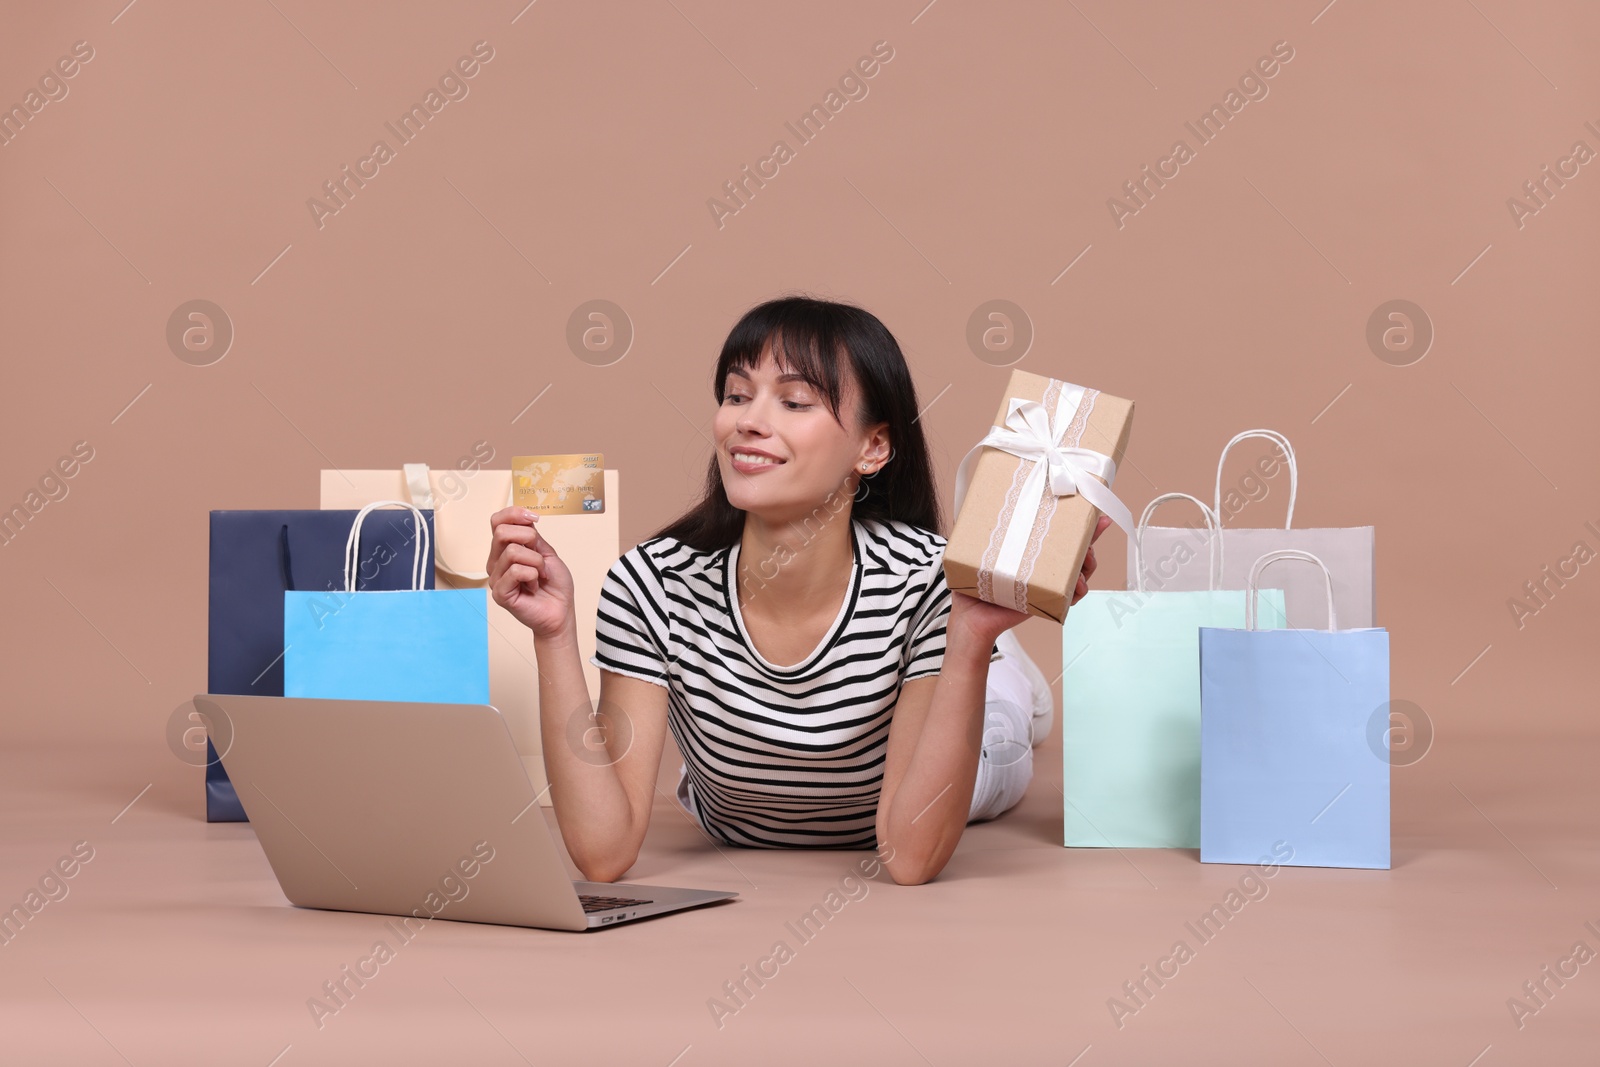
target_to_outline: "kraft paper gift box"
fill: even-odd
[[[955,500],[957,515],[944,552],[943,568],[949,589],[1060,623],[1065,617],[1099,516],[1103,513],[1126,532],[1133,530],[1132,514],[1110,489],[1129,442],[1134,402],[1092,389],[1020,370],[1013,370],[991,429],[965,456],[957,472]]]

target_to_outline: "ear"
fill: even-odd
[[[865,458],[879,468],[888,463],[894,457],[894,450],[889,438],[888,431],[889,424],[885,421],[872,429],[868,436]]]

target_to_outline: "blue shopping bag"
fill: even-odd
[[[1148,504],[1133,530],[1136,585],[1129,591],[1090,591],[1063,621],[1063,844],[1068,847],[1200,847],[1200,688],[1197,661],[1200,628],[1243,626],[1246,614],[1245,591],[1217,589],[1222,547],[1215,514],[1207,504],[1188,494],[1175,492],[1159,495]],[[1181,498],[1195,503],[1205,519],[1211,567],[1207,590],[1168,590],[1164,585],[1190,551],[1187,539],[1147,568],[1144,558],[1144,535],[1153,512],[1164,501]],[[1284,591],[1265,588],[1266,614],[1272,626],[1286,625]]]
[[[422,576],[433,567],[433,556],[425,534],[414,546],[412,589],[389,591],[357,591],[357,548],[363,523],[376,508],[402,507],[422,516],[414,506],[401,501],[378,501],[358,511],[349,531],[343,590],[328,592],[284,592],[284,695],[293,697],[489,704],[487,588],[425,590]]]
[[[344,589],[344,562],[349,550],[350,531],[358,510],[212,510],[209,537],[208,693],[283,696],[284,590],[336,593]],[[406,589],[414,585],[414,569],[404,556],[419,535],[416,518],[410,513],[383,512],[365,525],[358,549],[358,590]],[[207,822],[244,821],[246,816],[216,751],[208,738],[205,793]],[[422,510],[421,536],[430,536],[434,512]],[[424,589],[433,587],[434,575],[431,565],[423,575]]]
[[[1204,628],[1200,631],[1201,737],[1201,861],[1255,864],[1266,858],[1283,865],[1389,869],[1390,865],[1390,769],[1387,752],[1377,753],[1368,741],[1368,724],[1375,714],[1388,715],[1390,657],[1388,632],[1382,628],[1337,629],[1331,575],[1320,557],[1298,550],[1277,550],[1257,558],[1247,584],[1245,629]],[[1275,560],[1308,560],[1323,569],[1328,600],[1328,629],[1255,629],[1255,593],[1261,570]]]

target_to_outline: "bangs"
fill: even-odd
[[[725,351],[719,367],[716,394],[719,405],[723,402],[728,372],[734,365],[754,372],[760,361],[761,354],[769,343],[779,373],[796,373],[823,397],[835,420],[839,420],[842,392],[841,363],[849,359],[848,348],[835,331],[815,322],[799,321],[775,325],[763,335],[748,336]],[[833,358],[824,357],[825,352],[835,353]]]

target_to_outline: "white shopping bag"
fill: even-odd
[[[1286,458],[1289,475],[1289,494],[1284,528],[1220,528],[1223,556],[1222,589],[1245,589],[1253,563],[1270,552],[1288,550],[1311,553],[1323,561],[1333,576],[1333,600],[1339,618],[1352,628],[1375,627],[1374,526],[1331,528],[1291,528],[1299,476],[1294,453],[1286,437],[1272,430],[1252,429],[1233,436],[1219,458],[1213,508],[1220,525],[1224,520],[1222,472],[1229,449],[1242,440],[1258,436],[1278,443]],[[1180,542],[1188,542],[1191,549],[1205,545],[1205,531],[1176,527],[1149,527],[1143,531],[1145,558],[1164,560],[1170,572],[1159,575],[1159,588],[1166,590],[1202,590],[1208,588],[1207,552],[1174,553]],[[1317,628],[1326,615],[1326,600],[1320,573],[1306,568],[1292,568],[1283,577],[1289,628]],[[1128,553],[1128,589],[1139,587],[1134,554]],[[1147,584],[1156,585],[1158,578],[1149,578]]]

